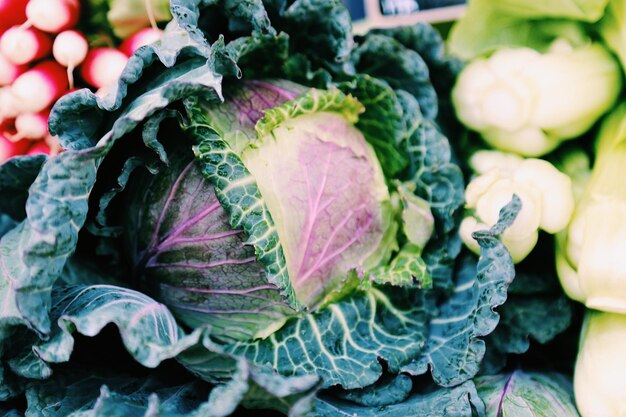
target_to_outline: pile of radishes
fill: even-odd
[[[107,89],[115,85],[130,55],[138,48],[159,39],[162,32],[156,27],[142,29],[122,42],[118,47],[99,47],[91,48],[84,34],[73,29],[79,22],[81,7],[81,0],[0,0],[0,164],[18,154],[53,154],[60,151],[57,141],[48,133],[47,122],[50,108],[61,96],[79,87],[90,87],[98,94],[105,94]]]

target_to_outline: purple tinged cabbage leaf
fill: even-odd
[[[136,178],[127,193],[129,200],[125,225],[127,246],[137,279],[147,291],[169,306],[182,322],[193,328],[211,323],[213,333],[218,337],[237,340],[253,338],[258,331],[281,322],[286,317],[296,312],[280,292],[278,287],[267,280],[264,265],[257,258],[253,245],[248,244],[244,230],[231,228],[228,214],[217,199],[214,188],[202,174],[190,151],[170,153],[171,163],[167,170],[157,175],[145,174]]]
[[[556,415],[566,417],[579,417],[575,404],[573,389],[571,380],[562,374],[554,373],[525,372],[521,370],[516,370],[511,373],[477,377],[475,382],[477,391],[484,403],[487,417],[509,416],[511,417]]]

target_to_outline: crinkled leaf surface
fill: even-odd
[[[463,417],[484,416],[484,407],[477,393],[473,382],[469,381],[453,388],[440,388],[425,394],[414,394],[402,402],[381,406],[375,406],[361,405],[343,400],[338,400],[322,396],[317,402],[316,415],[320,417],[385,417],[408,416],[433,417]]]
[[[413,385],[411,377],[405,374],[397,375],[384,375],[376,382],[363,388],[350,390],[341,390],[333,391],[333,396],[366,407],[381,407],[395,404],[403,402],[410,396]]]
[[[72,333],[76,332],[88,336],[96,336],[107,324],[114,323],[119,330],[124,345],[135,360],[147,367],[155,367],[165,360],[173,357],[198,342],[202,329],[197,330],[188,336],[184,334],[167,308],[142,293],[125,288],[108,285],[94,285],[92,286],[76,286],[56,288],[53,294],[52,318],[56,320],[57,326],[53,327],[49,340],[34,346],[32,351],[25,351],[22,357],[14,358],[11,362],[13,371],[30,378],[45,378],[51,374],[48,364],[68,362],[74,346]]]
[[[433,84],[439,96],[439,101],[447,101],[446,96],[453,86],[457,72],[462,64],[456,59],[447,55],[445,51],[444,44],[440,32],[430,25],[421,21],[416,24],[383,29],[374,29],[370,33],[380,34],[393,38],[402,44],[403,46],[416,52],[423,58],[429,68],[429,74]]]
[[[443,386],[453,386],[474,377],[477,373],[485,351],[485,342],[478,337],[489,335],[497,325],[499,317],[494,308],[504,303],[507,295],[507,288],[514,278],[514,267],[510,256],[498,238],[505,228],[511,225],[521,207],[520,199],[514,196],[513,200],[501,210],[499,222],[489,230],[475,233],[475,237],[481,246],[481,253],[477,265],[467,258],[462,263],[458,274],[454,293],[439,307],[439,316],[431,320],[428,341],[424,350],[417,360],[403,367],[403,371],[416,375],[425,374],[430,368],[434,381]]]
[[[561,374],[553,373],[523,372],[525,371],[517,370],[511,373],[491,376],[483,376],[476,378],[476,388],[485,405],[487,417],[497,417],[501,416],[512,417],[538,417],[548,416],[579,417],[575,405],[572,384],[570,380]]]
[[[449,290],[452,286],[452,275],[455,261],[461,249],[461,243],[457,231],[464,202],[464,182],[461,170],[452,160],[451,148],[448,139],[438,130],[433,122],[419,116],[419,107],[416,98],[404,91],[397,91],[398,101],[403,109],[404,136],[402,144],[410,160],[405,179],[416,184],[415,193],[430,204],[435,223],[435,230],[424,250],[423,257],[429,269],[435,288]]]
[[[261,365],[268,363],[282,375],[317,374],[323,378],[324,386],[340,385],[346,388],[359,388],[375,382],[381,376],[383,369],[378,359],[384,359],[391,372],[397,372],[402,364],[406,363],[420,351],[425,343],[428,318],[427,307],[422,299],[422,292],[414,289],[382,288],[363,293],[358,292],[343,300],[329,305],[316,313],[290,319],[279,331],[262,340],[237,343],[224,347],[233,354],[245,356],[253,363]],[[193,355],[180,358],[185,365],[200,376],[210,377],[214,370],[213,356],[197,350]]]
[[[413,95],[418,101],[421,112],[426,118],[434,119],[438,111],[438,98],[429,76],[429,69],[424,60],[417,52],[407,48],[393,38],[377,34],[367,34],[354,53],[353,57],[358,72],[364,74],[384,80],[393,88],[406,91]]]
[[[285,258],[274,223],[254,179],[239,157],[229,146],[210,126],[206,118],[196,106],[192,104],[190,115],[192,119],[185,132],[199,143],[194,149],[204,176],[208,179],[215,188],[217,197],[222,207],[229,212],[231,228],[241,229],[249,236],[248,243],[254,246],[257,259],[263,264],[267,281],[277,287],[290,306],[296,309],[301,307],[289,278]]]
[[[527,297],[518,297],[512,296],[498,311],[501,317],[500,323],[494,332],[490,336],[488,342],[503,352],[510,353],[525,353],[528,349],[531,338],[542,344],[548,342],[568,328],[571,322],[573,310],[571,302],[564,296]]]
[[[26,200],[28,196],[28,189],[35,179],[42,165],[46,160],[46,156],[42,155],[37,155],[33,156],[21,156],[12,158],[0,165],[0,195],[6,196],[0,200],[0,213],[5,214],[11,217],[15,220],[20,221],[24,218],[26,214],[24,209]]]
[[[118,374],[103,370],[77,370],[61,372],[43,383],[30,385],[27,390],[28,414],[49,417],[84,416],[95,417],[128,416],[201,417],[219,417],[231,415],[241,404],[258,408],[272,409],[295,416],[306,416],[311,409],[318,382],[315,377],[297,377],[287,378],[259,369],[252,369],[243,361],[239,361],[231,381],[213,388],[199,380],[192,381],[177,374],[171,374],[165,369],[146,376]]]

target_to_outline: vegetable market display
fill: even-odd
[[[64,86],[54,98],[47,128],[63,149],[59,154],[14,156],[0,165],[0,195],[0,227],[0,416],[230,416],[264,412],[293,416],[561,416],[612,417],[624,412],[625,389],[619,382],[625,364],[618,345],[626,332],[620,269],[622,241],[620,179],[626,108],[617,104],[622,94],[625,1],[567,1],[531,6],[520,0],[471,0],[465,17],[453,26],[445,46],[439,31],[426,24],[353,34],[349,14],[340,1],[318,0],[273,1],[182,0],[160,1],[92,0],[90,22],[98,35],[66,31],[55,36],[77,47],[50,46],[32,54],[33,66],[52,65],[46,57],[52,52]],[[105,31],[111,39],[128,39],[115,48],[97,46]],[[72,20],[60,7],[79,3],[59,0],[55,16]],[[64,94],[74,78],[91,86]],[[121,72],[88,69],[111,64]],[[149,33],[137,43],[129,35]]]

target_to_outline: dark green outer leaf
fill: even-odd
[[[502,352],[522,354],[528,350],[531,338],[543,344],[548,342],[568,328],[571,322],[573,310],[572,305],[567,298],[562,295],[553,297],[548,296],[531,298],[513,297],[506,302],[499,310],[501,317],[501,321],[496,330],[490,337],[489,341]]]
[[[464,201],[464,181],[460,168],[452,162],[451,150],[449,141],[437,128],[434,123],[421,117],[417,100],[407,92],[398,89],[396,93],[403,110],[404,136],[402,140],[403,147],[409,158],[409,165],[403,178],[416,184],[416,194],[430,203],[435,222],[435,231],[424,250],[423,257],[427,264],[436,289],[449,291],[452,287],[452,277],[455,261],[461,249],[461,242],[457,232]]]
[[[284,23],[277,25],[278,28],[284,30],[291,35],[293,49],[297,51],[302,52],[315,59],[329,64],[342,62],[346,60],[354,46],[350,16],[348,11],[340,0],[296,0],[286,9],[281,17]]]
[[[391,287],[370,290],[366,293],[357,292],[350,297],[330,305],[314,314],[307,314],[289,320],[281,330],[262,340],[234,344],[224,348],[234,354],[244,356],[254,363],[261,365],[268,363],[282,375],[317,374],[323,378],[324,386],[339,385],[345,388],[359,388],[373,383],[379,379],[383,369],[378,359],[385,359],[390,372],[398,372],[401,366],[420,352],[426,339],[425,333],[428,320],[427,310],[433,308],[424,304],[421,290]],[[217,370],[213,358],[200,350],[179,359],[196,374],[204,378],[210,378]]]
[[[435,119],[438,112],[438,99],[437,94],[430,80],[429,69],[422,57],[416,52],[407,48],[391,37],[374,34],[367,34],[352,56],[358,73],[367,75],[386,81],[392,88],[407,91],[417,99],[421,112],[426,118]]]
[[[196,380],[182,379],[180,375],[169,375],[167,370],[157,371],[147,376],[117,374],[101,369],[64,371],[41,383],[31,383],[27,390],[28,411],[26,416],[59,417],[73,416],[106,417],[118,416],[129,417],[139,416],[186,417],[215,417],[228,416],[243,404],[250,407],[267,408],[300,417],[309,416],[317,386],[316,377],[285,378],[262,369],[251,368],[243,361],[237,361],[232,380],[225,384],[212,389],[208,384]]]
[[[26,200],[28,196],[28,189],[35,179],[42,165],[46,160],[46,156],[42,155],[36,155],[34,156],[21,156],[12,158],[0,165],[0,195],[3,196],[0,200],[0,214],[5,214],[20,222],[26,215],[24,208]]]
[[[192,93],[217,96],[219,92],[221,78],[208,70],[204,59],[188,60],[176,67],[165,71],[158,77],[152,80],[146,93],[133,97],[117,115],[116,121],[100,140],[97,128],[102,126],[101,113],[94,110],[95,105],[112,110],[120,107],[127,90],[127,83],[136,80],[144,71],[143,65],[151,65],[157,57],[151,47],[142,48],[142,54],[134,55],[123,73],[118,90],[101,100],[85,89],[61,99],[50,116],[50,127],[52,134],[58,134],[62,143],[71,144],[68,151],[47,160],[30,189],[29,199],[26,203],[27,219],[17,228],[6,234],[0,242],[0,260],[4,265],[0,287],[0,297],[7,300],[12,298],[10,312],[0,317],[3,322],[27,322],[41,333],[48,333],[50,328],[48,313],[50,306],[50,295],[52,284],[58,277],[66,261],[76,247],[78,232],[85,223],[88,207],[88,199],[95,182],[98,167],[115,142],[152,114],[173,102]],[[83,118],[88,108],[92,118]],[[88,148],[98,137],[98,145]],[[15,246],[22,249],[14,254]]]
[[[389,417],[408,416],[431,417],[463,417],[484,416],[484,407],[472,382],[469,381],[453,388],[441,388],[427,394],[416,394],[411,396],[406,400],[402,402],[385,406],[375,407],[359,405],[345,401],[340,401],[322,396],[317,402],[316,416],[321,417]]]
[[[416,375],[426,373],[429,368],[436,383],[443,386],[453,386],[472,378],[478,373],[481,360],[485,351],[484,341],[478,338],[492,333],[500,318],[493,308],[506,302],[506,291],[515,274],[511,258],[498,237],[514,220],[521,207],[521,203],[518,197],[514,196],[513,200],[501,210],[499,222],[488,231],[478,232],[474,235],[481,247],[481,254],[475,270],[472,262],[464,262],[459,273],[454,294],[440,307],[439,317],[433,319],[430,323],[429,337],[424,351],[417,360],[403,367],[403,371]]]
[[[405,374],[397,375],[384,375],[375,383],[364,388],[344,391],[344,389],[334,393],[337,398],[343,400],[367,407],[381,407],[400,403],[406,400],[409,396],[413,387],[413,383],[411,377]]]
[[[136,291],[110,285],[93,285],[55,288],[52,317],[58,325],[52,328],[49,341],[36,344],[31,350],[26,345],[22,355],[10,361],[13,372],[28,378],[48,378],[52,372],[48,364],[68,362],[74,346],[72,333],[76,332],[88,336],[95,336],[107,325],[111,323],[116,325],[126,348],[136,361],[147,367],[155,367],[166,359],[172,358],[182,351],[197,343],[203,331],[199,329],[185,337],[167,307]]]
[[[432,26],[426,23],[421,22],[414,25],[385,29],[375,29],[371,33],[384,35],[392,38],[400,42],[403,46],[416,52],[424,59],[429,69],[430,77],[434,86],[438,93],[440,102],[448,100],[448,96],[454,84],[456,76],[462,65],[460,61],[453,57],[446,55],[443,39],[438,31]]]

